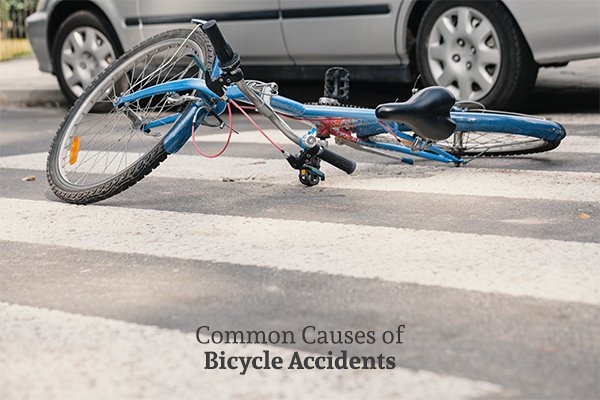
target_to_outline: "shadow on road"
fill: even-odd
[[[540,68],[535,89],[523,102],[523,106],[517,111],[534,114],[571,113],[585,113],[600,114],[600,59],[593,59],[573,62],[563,68]],[[409,98],[411,94],[412,84],[399,84],[352,81],[350,104],[369,107],[374,107],[379,104],[396,100],[403,101]],[[285,96],[297,99],[304,102],[315,102],[323,94],[323,81],[279,81],[280,92]]]
[[[522,111],[529,113],[593,113],[600,114],[600,88],[567,88],[560,86],[537,86],[533,93],[529,96],[528,107]]]
[[[554,85],[546,83],[536,86],[533,92],[525,102],[526,106],[517,111],[528,113],[538,114],[559,113],[600,113],[600,87],[565,87],[565,85]],[[373,107],[381,103],[397,100],[403,101],[410,97],[412,85],[400,84],[387,84],[368,82],[352,82],[350,104],[368,107]],[[293,98],[303,102],[315,102],[323,93],[323,83],[314,81],[307,82],[287,81],[279,81],[280,93],[285,96]]]

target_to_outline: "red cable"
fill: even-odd
[[[269,142],[281,152],[283,153],[285,151],[273,141],[257,124],[244,110],[241,106],[238,105],[235,101],[231,100],[228,101],[233,104],[252,124]]]
[[[227,140],[222,150],[217,153],[218,154],[210,155],[204,154],[197,145],[196,141],[194,128],[194,124],[192,124],[192,129],[191,131],[193,144],[197,152],[202,156],[210,159],[215,158],[219,156],[224,153],[228,146],[229,145],[233,130],[232,121],[232,111],[228,102],[227,105],[229,116],[229,125],[230,129]]]
[[[397,140],[402,143],[401,139],[398,136],[388,125],[381,121],[377,121],[379,125],[381,125],[387,131]]]

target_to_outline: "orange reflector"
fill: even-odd
[[[71,165],[75,164],[77,160],[78,155],[80,146],[80,141],[79,136],[75,136],[72,140],[70,151],[70,157],[69,161]]]

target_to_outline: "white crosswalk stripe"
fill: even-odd
[[[600,202],[600,174],[583,172],[563,172],[473,168],[431,167],[407,166],[400,164],[360,164],[357,170],[351,177],[324,163],[323,169],[329,178],[323,185],[331,188],[439,194],[524,199],[537,199]],[[228,157],[220,157],[216,159],[205,159],[196,155],[176,155],[169,158],[148,177],[192,179],[219,181],[224,179],[242,181],[263,182],[273,184],[298,184],[296,177],[284,159],[271,159]],[[45,170],[46,153],[33,153],[0,158],[0,168],[39,170]],[[135,158],[133,153],[130,157]]]
[[[578,302],[600,305],[600,281],[596,273],[600,250],[600,244],[436,231],[358,225],[197,214],[100,206],[77,207],[53,202],[1,198],[0,206],[5,212],[0,239],[31,243],[189,259],[224,262],[306,272],[319,272],[363,278],[375,278],[393,282],[405,282],[487,292]],[[289,232],[316,232],[327,241],[306,253],[305,243]],[[430,250],[433,246],[439,249],[453,249],[443,255]],[[140,224],[151,227],[140,234]],[[289,257],[290,254],[304,254],[297,258]],[[380,260],[373,266],[372,259]]]
[[[374,398],[405,399],[447,398],[458,399],[477,398],[497,394],[501,389],[498,385],[425,371],[414,371],[398,367],[391,370],[288,370],[287,366],[292,359],[294,351],[261,344],[198,344],[195,334],[155,327],[0,302],[0,366],[4,372],[11,370],[10,374],[0,373],[0,397],[4,399],[15,398],[50,398],[54,399],[75,398],[102,398],[106,399],[133,398],[167,399],[188,398],[193,393],[204,398],[298,399],[313,398],[329,399],[333,398],[356,399]],[[223,350],[232,356],[258,356],[267,351],[284,359],[286,368],[279,370],[255,370],[251,368],[240,378],[240,369],[218,370],[204,370],[206,350],[218,353]],[[299,351],[299,356],[303,358],[312,354]],[[29,330],[23,331],[23,324],[27,324]],[[23,385],[28,380],[36,385]],[[232,385],[233,380],[244,385]],[[63,347],[67,342],[69,352]]]
[[[552,153],[577,153],[581,154],[590,153],[596,153],[600,152],[600,137],[568,135],[561,143],[558,148],[553,150]],[[238,131],[239,135],[233,134],[231,143],[253,144],[267,144],[266,139],[258,132],[251,130],[247,131]],[[227,140],[228,134],[224,133],[204,135],[200,132],[196,139],[198,144],[207,143],[223,143]],[[289,144],[289,140],[284,137],[281,132],[275,129],[268,129],[264,131],[278,144],[283,145]],[[300,135],[303,130],[297,130]]]
[[[241,269],[256,268],[287,274],[291,271],[322,276],[418,285],[426,289],[440,288],[503,296],[513,300],[567,302],[583,306],[600,306],[599,243],[458,232],[443,223],[434,230],[315,221],[191,213],[101,205],[77,206],[57,202],[0,197],[1,220],[0,241],[114,253],[233,264]],[[460,399],[503,396],[505,388],[497,383],[429,371],[398,367],[389,371],[248,371],[241,386],[237,370],[208,371],[202,368],[204,351],[224,351],[223,346],[197,344],[194,334],[173,329],[13,304],[0,301],[0,371],[11,370],[10,374],[0,373],[0,398],[81,398],[84,393],[86,398],[184,398],[199,392],[203,398],[407,398],[447,398]],[[351,177],[324,163],[327,180],[320,185],[330,188],[386,193],[416,193],[508,199],[512,201],[535,200],[585,203],[597,206],[600,201],[600,173],[479,168],[470,166],[463,168],[428,164],[424,166],[362,163]],[[149,178],[219,181],[226,180],[300,186],[294,173],[283,159],[229,157],[207,160],[196,155],[171,155]],[[0,157],[0,169],[45,171],[46,152]],[[571,135],[555,153],[599,154],[600,138]],[[268,349],[285,358],[291,358],[295,346],[231,345],[225,349],[234,355],[256,355]],[[243,131],[232,140],[244,144],[269,144],[255,131]],[[318,232],[320,239],[308,253],[304,242],[291,232]],[[226,134],[200,135],[199,143],[223,143]],[[287,143],[276,130],[267,131],[278,143]],[[23,386],[23,381],[37,384]]]

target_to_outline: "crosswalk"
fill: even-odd
[[[479,168],[417,167],[399,172],[397,164],[380,165],[372,163],[364,163],[357,174],[349,176],[329,165],[324,165],[323,170],[330,179],[323,185],[332,188],[364,190],[386,192],[404,192],[489,197],[501,197],[515,199],[541,199],[571,201],[595,201],[600,198],[600,174],[583,172],[527,171],[510,169],[494,170]],[[264,182],[269,184],[296,185],[293,173],[285,161],[278,159],[267,160],[259,158],[237,157],[221,157],[215,160],[205,159],[195,155],[179,155],[169,158],[157,170],[152,173],[152,177],[173,178],[185,178],[199,180],[220,181],[224,180]],[[5,157],[0,159],[0,168],[23,169],[41,171],[45,170],[46,152]],[[135,159],[137,155],[132,153],[128,158]],[[398,174],[402,174],[402,179],[398,179]],[[98,165],[99,173],[103,166]]]
[[[425,371],[415,371],[399,368],[389,371],[333,371],[301,370],[259,371],[242,376],[236,370],[203,371],[200,365],[206,351],[220,352],[224,347],[215,345],[201,348],[192,344],[196,342],[195,335],[167,329],[37,308],[0,303],[4,334],[14,338],[11,346],[2,346],[2,355],[11,361],[11,373],[0,391],[4,398],[65,398],[64,393],[86,393],[92,388],[94,397],[102,398],[186,398],[199,396],[203,398],[340,398],[363,399],[373,397],[407,399],[447,396],[451,398],[471,398],[495,394],[500,390],[498,385],[456,377],[445,376]],[[283,350],[261,345],[241,345],[229,345],[227,351],[240,356],[260,354],[268,349],[289,360],[292,350]],[[38,384],[24,388],[21,384],[24,377],[43,380],[44,388],[40,390]],[[46,381],[48,365],[61,371],[59,376]],[[22,331],[23,322],[30,328],[24,336]],[[68,344],[71,351],[64,352],[63,344]],[[232,382],[244,382],[236,386]],[[178,372],[169,374],[170,369]]]
[[[507,363],[505,369],[515,368],[515,375],[537,372],[514,358],[520,350],[537,361],[569,349],[551,341],[552,332],[539,333],[553,323],[552,311],[535,316],[532,327],[514,326],[496,337],[468,336],[476,323],[491,328],[497,316],[527,324],[530,310],[585,310],[586,317],[564,316],[575,326],[584,326],[579,341],[593,343],[593,329],[585,330],[587,318],[596,318],[600,304],[600,240],[595,212],[600,206],[600,172],[511,168],[511,159],[505,160],[506,169],[491,168],[484,163],[461,169],[427,163],[413,167],[370,159],[361,163],[352,177],[325,165],[327,180],[312,190],[302,187],[283,160],[258,156],[224,156],[212,161],[188,154],[171,156],[137,187],[107,202],[85,206],[68,205],[42,195],[46,153],[30,152],[0,157],[3,180],[27,173],[40,177],[36,185],[11,193],[5,185],[0,197],[2,250],[8,254],[25,245],[40,253],[40,263],[55,252],[74,256],[57,262],[78,265],[73,270],[56,268],[57,279],[47,281],[56,290],[68,287],[58,279],[90,271],[82,254],[102,254],[119,259],[164,260],[165,270],[189,263],[209,272],[211,282],[218,282],[215,294],[194,298],[195,308],[209,307],[219,316],[233,311],[218,291],[234,293],[231,302],[244,308],[244,299],[235,298],[236,285],[243,285],[245,271],[275,276],[283,282],[296,278],[299,292],[308,278],[330,284],[347,280],[376,289],[397,291],[396,297],[384,300],[412,316],[413,341],[421,343],[420,351],[425,359],[426,345],[437,349],[428,356],[455,358],[460,365],[426,362],[409,349],[396,368],[389,371],[356,370],[252,371],[242,377],[234,370],[207,371],[201,367],[205,350],[222,351],[224,346],[199,347],[194,333],[165,324],[143,323],[143,319],[122,317],[116,312],[66,306],[49,308],[33,299],[27,306],[0,294],[0,371],[0,398],[251,398],[321,398],[458,399],[507,396],[525,397],[539,391],[548,380],[540,376],[527,383],[488,365]],[[379,324],[387,317],[372,306],[354,301],[351,295],[340,293],[348,308],[325,301],[319,309],[297,308],[298,317],[336,320],[336,314],[342,315],[348,329],[363,324],[354,318],[371,318]],[[434,312],[419,305],[423,300],[460,305],[437,330],[414,316]],[[564,155],[600,155],[599,137],[573,135],[559,149]],[[311,355],[310,349],[287,346],[238,344],[225,348],[230,353],[253,355],[267,350],[287,358],[295,351]],[[560,350],[540,351],[537,346],[494,355],[489,345],[504,341],[516,347],[521,337],[512,330],[540,336],[538,346]],[[254,133],[243,131],[233,140],[239,146],[266,144]],[[560,224],[579,229],[580,235],[557,237],[548,232]],[[257,284],[257,288],[274,296],[297,296],[292,292],[280,293],[279,286]],[[477,220],[494,221],[496,211],[498,229],[477,226]],[[205,143],[218,143],[225,138],[219,134],[200,138]],[[157,203],[136,201],[142,193],[151,193]],[[233,277],[214,265],[233,266],[237,272]],[[195,209],[182,206],[200,192]],[[452,337],[469,338],[476,351],[456,340]],[[152,289],[152,279],[140,275],[135,278]],[[564,390],[589,390],[574,381],[572,389],[561,383]],[[460,227],[450,216],[474,222]],[[184,306],[170,317],[186,319]],[[373,204],[367,209],[351,209],[351,204]],[[564,374],[567,366],[559,364],[553,374]],[[439,198],[447,199],[448,209],[439,209]],[[8,280],[19,273],[3,267]],[[429,293],[438,293],[440,300],[429,300]],[[500,303],[507,309],[484,309]],[[294,321],[294,315],[287,315],[282,323]],[[168,205],[157,205],[163,195]]]
[[[553,153],[588,153],[592,150],[600,151],[600,137],[573,136],[569,136],[569,139],[564,141],[557,149],[553,150]],[[236,143],[255,144],[265,144],[265,138],[255,131],[241,131],[238,135],[232,137]],[[204,136],[200,135],[197,141],[201,143],[224,143],[229,135],[222,132],[222,134],[212,134]],[[282,137],[281,133],[275,129],[265,129],[264,132],[278,144],[283,145],[289,143],[285,137]]]
[[[195,214],[191,215],[176,212],[100,206],[79,207],[71,211],[62,204],[52,202],[17,199],[0,199],[0,206],[6,213],[5,226],[0,239],[47,245],[57,245],[83,249],[111,251],[259,266],[308,272],[319,272],[363,278],[373,278],[400,283],[404,282],[480,291],[586,303],[600,306],[600,287],[598,279],[588,279],[596,275],[597,262],[600,258],[600,244],[497,236],[333,223]],[[290,232],[318,232],[327,241],[306,254],[302,253],[306,244]],[[451,252],[442,255],[430,250],[431,243],[440,248],[453,248]],[[140,221],[153,229],[138,235]],[[485,263],[478,257],[464,257],[470,254],[486,255]],[[191,246],[185,238],[202,237]],[[334,257],[328,257],[330,244],[335,246]],[[69,217],[69,212],[76,214],[76,223]],[[300,258],[290,258],[289,254],[303,254]],[[376,265],[370,265],[374,257],[378,260]],[[95,221],[112,221],[107,225]]]

